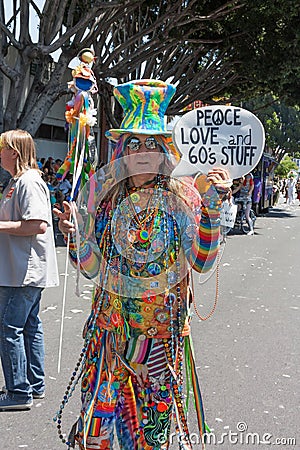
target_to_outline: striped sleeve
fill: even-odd
[[[70,259],[74,267],[77,267],[78,261],[78,252],[79,254],[80,268],[81,273],[88,279],[94,278],[99,273],[100,267],[100,253],[98,245],[87,239],[87,240],[82,239],[80,242],[79,252],[77,250],[76,240],[75,235],[70,236],[69,253]]]
[[[93,231],[92,233],[90,229],[92,222],[88,221],[90,233],[89,231],[88,235],[81,230],[80,237],[80,243],[79,252],[77,250],[76,234],[72,234],[70,240],[69,253],[71,261],[74,267],[77,267],[78,262],[77,258],[79,253],[80,266],[80,271],[85,277],[90,279],[95,277],[100,274],[101,267],[105,262],[99,247],[102,236],[103,238],[104,231],[108,221],[109,209],[107,203],[102,203],[97,209]]]
[[[193,240],[188,257],[191,267],[198,272],[205,273],[211,269],[217,257],[219,246],[220,222],[220,212],[217,210],[208,209],[202,206],[202,211],[201,218],[198,230]]]

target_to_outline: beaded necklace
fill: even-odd
[[[158,212],[158,202],[155,202],[157,189],[161,188],[161,182],[160,177],[156,177],[156,179],[148,181],[140,188],[134,187],[130,187],[126,183],[126,196],[125,205],[129,205],[132,215],[128,214],[131,218],[131,220],[137,230],[134,236],[133,234],[128,238],[130,239],[139,241],[142,247],[148,247],[150,236],[152,232],[154,224],[154,218]],[[145,208],[142,210],[134,204],[138,202],[144,194],[149,196]]]
[[[179,425],[176,426],[176,431],[179,437],[179,441],[183,447],[184,442],[189,441],[189,433],[184,409],[183,386],[183,360],[184,350],[183,352],[184,339],[182,333],[184,324],[182,320],[182,304],[180,282],[180,261],[179,257],[180,247],[180,242],[178,226],[174,212],[169,210],[169,206],[166,202],[166,197],[164,197],[165,207],[168,212],[168,215],[172,218],[175,244],[175,262],[177,277],[176,295],[177,307],[177,316],[175,317],[173,309],[172,302],[170,302],[170,319],[171,339],[163,339],[164,347],[165,345],[166,355],[171,372],[171,384],[177,411],[178,411],[178,419],[182,427],[182,432]],[[165,233],[166,245],[168,245],[169,239],[169,230],[165,223]],[[169,279],[168,282],[166,292],[167,295],[170,291]],[[168,267],[167,260],[165,260],[167,271]]]
[[[153,189],[151,189],[149,193],[150,195],[145,209],[139,212],[137,212],[133,202],[133,197],[136,196],[136,202],[140,199],[138,194],[130,194],[127,196],[129,208],[133,214],[127,214],[131,217],[132,230],[136,230],[132,232],[128,237],[131,243],[138,241],[141,247],[145,248],[149,247],[151,234],[153,230],[155,220],[155,216],[157,216],[158,210],[158,204],[152,206],[153,200]]]

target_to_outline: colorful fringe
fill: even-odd
[[[198,426],[200,436],[202,444],[202,448],[204,448],[204,437],[206,430],[204,411],[202,399],[199,382],[196,370],[194,352],[191,335],[190,335],[185,338],[184,344],[185,346],[185,360],[187,376],[187,384],[191,379],[193,390],[193,394],[194,402],[196,410]],[[186,409],[188,409],[188,396],[187,401]],[[189,384],[187,387],[188,394],[189,392]]]
[[[56,175],[59,180],[63,180],[67,175],[68,173],[73,174],[73,186],[71,200],[76,199],[80,188],[92,177],[95,171],[90,160],[89,149],[89,139],[91,128],[90,123],[93,123],[92,113],[94,116],[95,112],[91,113],[91,100],[90,93],[85,91],[79,91],[74,97],[72,101],[68,103],[67,107],[66,116],[67,123],[69,124],[69,151],[62,165],[58,170]]]

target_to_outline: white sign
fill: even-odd
[[[210,169],[217,167],[226,168],[231,178],[238,178],[248,173],[256,166],[260,159],[264,148],[265,136],[263,125],[257,117],[249,111],[238,107],[222,105],[218,106],[214,105],[192,110],[184,115],[178,120],[173,129],[173,142],[182,155],[181,160],[173,172],[172,176],[183,176],[192,175],[200,172],[207,174]]]
[[[220,223],[221,225],[227,227],[232,228],[234,227],[237,211],[237,205],[235,204],[229,203],[228,201],[224,201],[226,202],[223,202],[222,208],[220,212]]]

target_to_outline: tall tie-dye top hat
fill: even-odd
[[[115,97],[121,105],[124,111],[124,116],[119,129],[111,129],[105,132],[107,138],[116,142],[120,140],[124,134],[143,134],[160,136],[165,144],[166,148],[162,148],[166,153],[171,152],[175,157],[178,162],[180,155],[176,149],[172,142],[172,132],[167,130],[165,119],[165,113],[170,102],[176,90],[175,86],[160,80],[143,79],[132,81],[116,86],[113,92]],[[114,154],[113,159],[118,158],[120,155]]]

